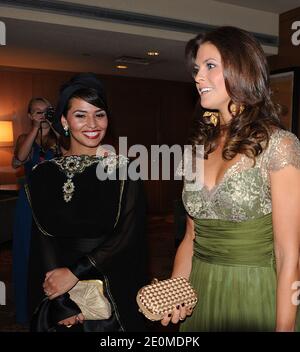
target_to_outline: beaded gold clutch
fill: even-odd
[[[111,315],[111,308],[110,304],[108,300],[104,295],[103,290],[103,282],[100,280],[80,280],[69,292],[71,299],[78,305],[82,312],[84,316],[85,320],[99,320],[108,319]]]
[[[184,304],[186,308],[194,308],[197,302],[197,293],[186,279],[182,277],[177,278],[173,278],[160,281],[156,280],[151,284],[144,286],[138,291],[136,299],[140,310],[145,316],[147,318],[153,321],[162,320],[164,313],[171,313],[179,305]]]

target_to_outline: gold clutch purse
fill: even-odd
[[[103,282],[100,280],[81,280],[69,291],[70,297],[80,308],[84,316],[85,320],[99,320],[108,319],[111,315],[111,306],[108,300],[104,295],[103,290]]]
[[[170,313],[179,305],[184,303],[185,307],[194,308],[197,302],[197,293],[186,279],[182,277],[178,277],[160,281],[156,280],[151,284],[144,286],[138,291],[136,299],[139,307],[139,311],[143,313],[145,317],[153,321],[161,320],[165,312]]]

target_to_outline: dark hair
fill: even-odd
[[[91,88],[80,88],[77,90],[69,96],[64,106],[64,108],[62,114],[66,117],[69,110],[70,110],[72,103],[72,99],[76,98],[81,99],[89,103],[90,104],[102,109],[106,111],[107,117],[109,114],[107,106],[106,101],[104,101],[101,95],[97,89]],[[62,132],[60,135],[60,143],[66,151],[70,148],[70,138],[67,137],[66,138]],[[106,135],[110,134],[111,133],[108,129],[106,133]],[[59,123],[61,126],[61,122],[59,119]]]
[[[106,101],[105,103],[97,90],[93,88],[80,88],[74,92],[68,99],[66,103],[63,111],[63,115],[66,117],[68,112],[71,107],[71,100],[75,98],[81,99],[89,103],[90,104],[102,109],[106,111],[107,115],[108,115],[107,107],[106,105]]]
[[[279,108],[272,103],[270,93],[268,64],[263,50],[258,42],[250,33],[238,28],[226,26],[205,34],[199,34],[188,42],[186,46],[186,58],[190,68],[194,68],[195,59],[200,46],[205,43],[211,43],[217,48],[221,55],[226,89],[231,100],[228,107],[229,112],[230,104],[235,103],[238,109],[243,105],[244,109],[239,115],[233,117],[227,127],[227,138],[223,150],[223,158],[227,160],[233,159],[237,153],[242,153],[253,159],[261,153],[268,143],[270,135],[275,128],[282,128],[279,121]],[[197,118],[190,141],[193,146],[200,144],[204,145],[205,158],[217,148],[217,141],[220,135],[222,128],[219,122],[216,127],[211,123],[209,118]]]
[[[67,113],[71,106],[71,98],[78,98],[83,100],[91,104],[100,108],[104,109],[108,115],[105,90],[102,83],[98,78],[97,75],[91,72],[77,74],[68,81],[61,86],[58,100],[55,111],[55,117],[53,126],[59,134],[63,135],[64,133],[63,127],[61,123],[61,117],[63,114],[66,118]]]

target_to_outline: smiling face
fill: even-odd
[[[194,76],[197,88],[201,98],[201,104],[203,108],[215,110],[219,110],[222,114],[228,112],[228,105],[231,100],[226,90],[225,82],[223,72],[223,68],[221,56],[219,51],[213,44],[206,42],[201,44],[197,52],[194,68],[195,72],[195,76]]]
[[[72,98],[70,102],[70,106],[66,117],[62,116],[61,120],[63,127],[68,126],[70,134],[70,145],[69,154],[78,155],[96,155],[97,148],[100,144],[104,137],[108,126],[108,121],[106,112],[102,109],[89,103],[82,99],[78,98]]]

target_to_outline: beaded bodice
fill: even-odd
[[[266,149],[257,157],[254,166],[252,160],[243,154],[239,160],[226,171],[221,181],[210,190],[205,185],[199,190],[192,190],[184,186],[182,197],[186,209],[190,216],[201,219],[219,219],[237,221],[241,221],[253,219],[268,214],[272,212],[270,176],[270,171],[275,171],[283,168],[288,165],[292,165],[300,170],[300,143],[297,137],[288,131],[282,130],[277,130],[271,135],[269,143]]]

